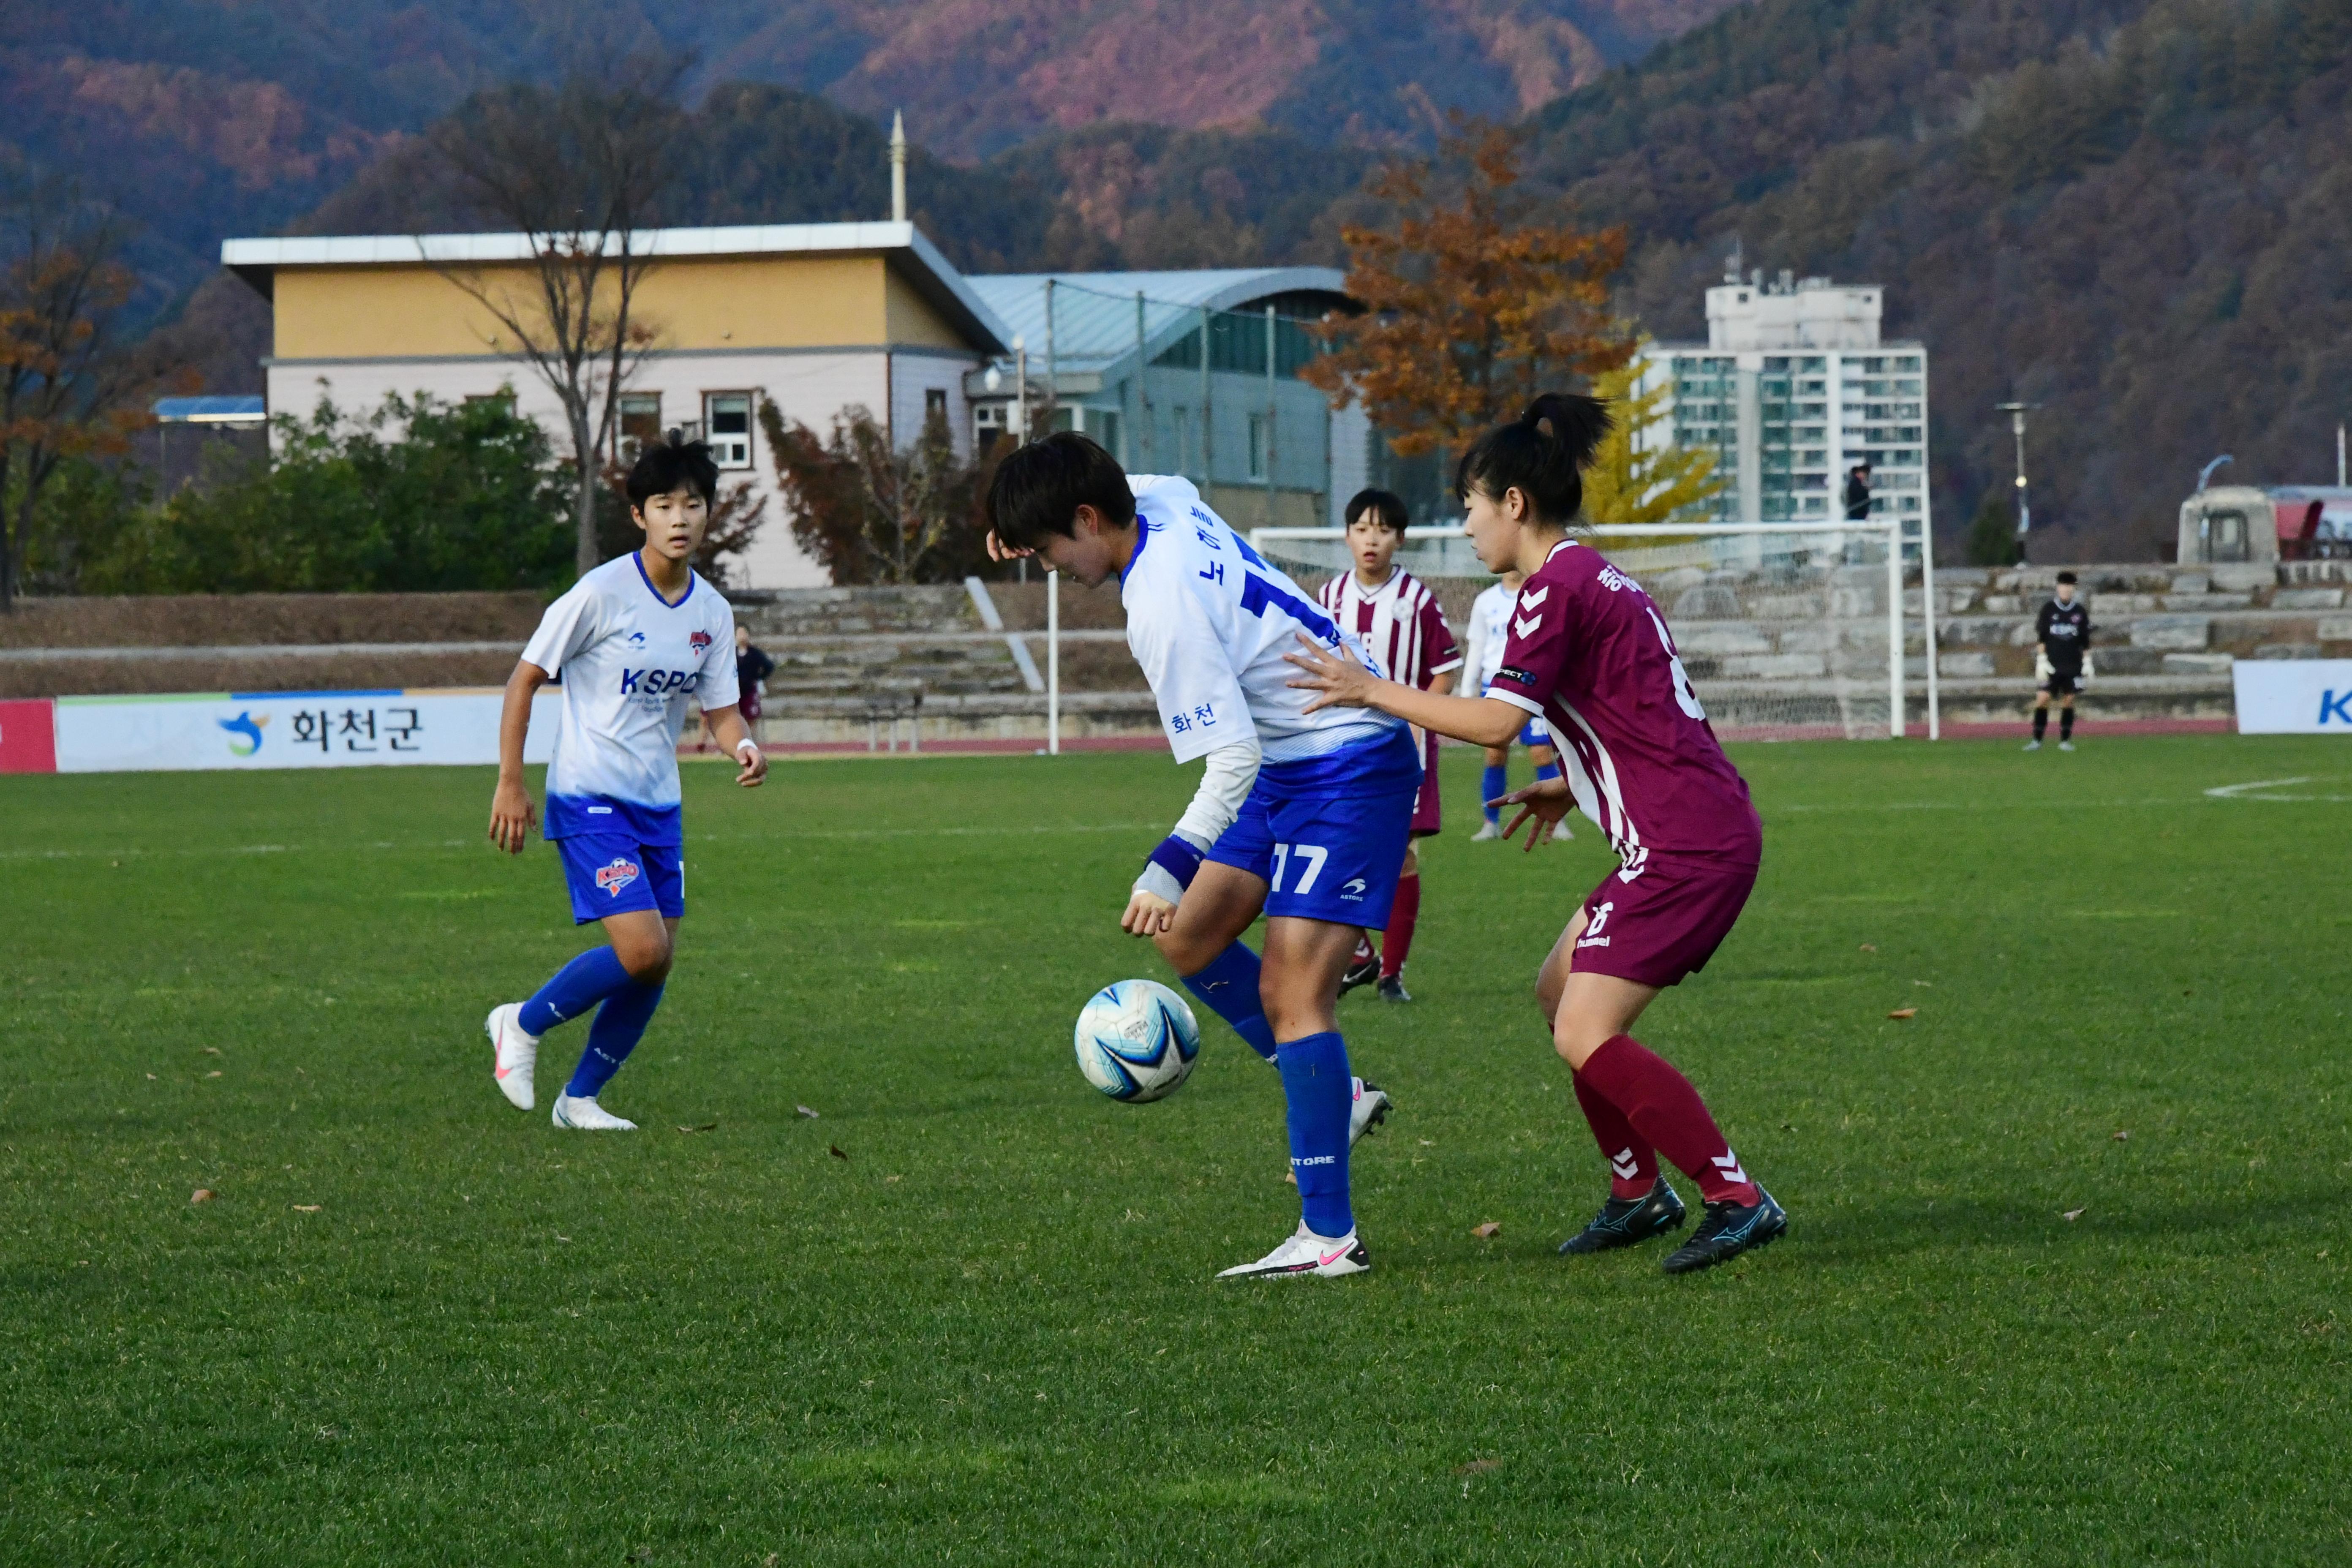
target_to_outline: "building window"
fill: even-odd
[[[622,395],[619,410],[620,454],[623,462],[634,463],[646,443],[658,444],[663,437],[661,420],[661,402],[659,394],[631,393]]]
[[[1262,480],[1267,477],[1267,463],[1272,432],[1268,415],[1252,414],[1248,420],[1248,478]]]
[[[926,430],[935,419],[944,425],[948,413],[948,395],[945,388],[926,388],[924,395],[924,416]]]
[[[1191,410],[1188,405],[1179,405],[1172,409],[1177,463],[1176,471],[1189,473],[1194,469]]]
[[[1119,411],[1113,409],[1088,408],[1084,411],[1086,418],[1086,433],[1107,450],[1125,462],[1133,462],[1133,456],[1121,451],[1121,420]],[[1057,425],[1056,428],[1072,428],[1068,424]]]
[[[972,406],[974,442],[975,451],[984,454],[992,447],[998,437],[1007,432],[1009,422],[1009,405],[1004,404],[981,404]]]
[[[751,467],[751,395],[747,393],[716,393],[706,395],[706,431],[715,461],[720,468],[746,468]]]

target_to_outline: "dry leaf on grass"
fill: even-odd
[[[1485,1473],[1499,1468],[1503,1462],[1498,1458],[1488,1458],[1474,1460],[1456,1468],[1454,1474],[1465,1476]]]
[[[2078,1220],[2082,1215],[2087,1212],[2087,1205],[2063,1212],[2063,1216],[2066,1221],[2073,1222]]]
[[[1498,1222],[1485,1222],[1474,1227],[1472,1234],[1482,1239],[1491,1239],[1500,1234],[1501,1227]]]
[[[1286,1172],[1284,1178],[1286,1184],[1296,1186],[1297,1183],[1295,1173]]]
[[[1860,945],[1860,951],[1866,952],[1874,952],[1879,951],[1874,943],[1864,942]]]
[[[217,1194],[212,1190],[207,1188],[198,1188],[194,1191],[189,1201],[191,1205],[204,1204],[214,1200]]]
[[[829,1153],[834,1157],[847,1162],[850,1158],[849,1154],[837,1145],[829,1145]]]
[[[2118,1130],[2112,1136],[2112,1140],[2119,1142],[2127,1141],[2130,1134],[2127,1130]]]
[[[215,1069],[204,1075],[206,1079],[222,1078],[224,1074],[222,1070]]]
[[[889,1174],[885,1177],[886,1184],[898,1183],[902,1180],[902,1176],[898,1174]]]
[[[145,1074],[145,1078],[151,1081],[157,1081],[158,1075],[152,1073]]]
[[[320,1212],[322,1205],[314,1204],[309,1205],[290,1205],[296,1212],[308,1213],[314,1213]]]
[[[224,1055],[219,1047],[201,1047],[204,1053],[218,1057]]]
[[[799,1117],[808,1119],[817,1119],[820,1113],[806,1105],[796,1105],[795,1110]]]
[[[689,1134],[704,1132],[714,1130],[719,1124],[715,1121],[701,1124],[691,1126],[675,1123],[677,1131]]]
[[[1888,1019],[1906,1020],[1915,1017],[1917,1012],[1916,1007],[1908,1007],[1890,1011],[1887,1016]]]

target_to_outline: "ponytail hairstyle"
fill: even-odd
[[[1536,520],[1565,528],[1576,521],[1584,497],[1581,473],[1613,425],[1602,401],[1581,394],[1545,394],[1537,397],[1519,420],[1493,429],[1472,445],[1460,460],[1454,482],[1455,496],[1465,502],[1474,489],[1496,500],[1516,487],[1528,498]]]

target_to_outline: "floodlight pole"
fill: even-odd
[[[2020,564],[2024,563],[2025,542],[2030,529],[2030,501],[2025,464],[2026,414],[2038,405],[2019,402],[2010,402],[1995,405],[1997,410],[2010,413],[2015,445],[2016,477],[2014,481],[2017,501],[2017,525],[2015,536],[2019,542]]]
[[[1012,342],[1016,363],[1016,401],[1018,426],[1017,444],[1025,445],[1029,439],[1028,380],[1026,365],[1025,338],[1016,334]]]
[[[908,148],[903,127],[903,112],[894,110],[894,121],[889,145],[889,161],[891,172],[891,192],[892,223],[907,223],[907,196],[906,174]]]

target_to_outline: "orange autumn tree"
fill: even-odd
[[[1394,212],[1393,228],[1345,227],[1352,264],[1344,287],[1366,309],[1360,316],[1327,321],[1318,329],[1328,346],[1301,374],[1339,406],[1359,401],[1399,456],[1460,450],[1492,426],[1517,416],[1539,392],[1575,390],[1626,364],[1634,352],[1635,335],[1610,309],[1610,281],[1626,258],[1624,232],[1577,228],[1561,205],[1538,199],[1519,188],[1519,137],[1499,127],[1464,130],[1444,143],[1438,162],[1391,164],[1370,189]]]

